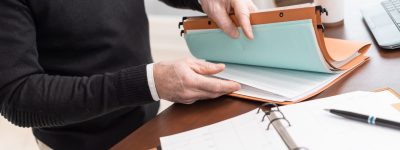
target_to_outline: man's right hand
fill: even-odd
[[[231,93],[240,89],[240,84],[232,81],[223,80],[209,77],[204,75],[210,75],[218,73],[224,70],[225,66],[224,64],[217,64],[211,63],[193,58],[187,58],[187,59],[175,61],[167,62],[160,62],[155,64],[153,73],[156,86],[157,92],[160,98],[174,102],[189,104],[193,103],[198,100],[209,99],[218,97],[225,94]]]

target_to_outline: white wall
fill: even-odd
[[[190,10],[178,9],[170,7],[163,3],[158,0],[145,0],[146,8],[149,17],[150,29],[150,39],[153,57],[155,61],[169,60],[173,60],[191,56],[188,50],[185,42],[183,38],[184,37],[180,37],[180,29],[178,29],[178,24],[181,20],[183,16],[193,16],[204,15],[204,14],[196,11]]]

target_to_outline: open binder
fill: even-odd
[[[282,104],[289,104],[299,102],[315,95],[321,92],[341,79],[368,60],[368,56],[364,56],[370,46],[370,43],[350,41],[324,37],[323,33],[325,29],[321,21],[321,15],[329,12],[321,6],[307,6],[298,8],[283,8],[283,9],[252,13],[250,16],[250,21],[252,25],[255,38],[252,42],[242,35],[239,39],[232,39],[223,33],[213,21],[207,17],[186,17],[179,23],[179,27],[183,26],[181,33],[184,37],[191,52],[195,57],[209,61],[227,63],[227,69],[222,73],[214,76],[226,79],[236,81],[242,84],[243,90],[230,94],[230,95],[247,99]],[[280,87],[291,79],[299,81],[307,80],[304,85],[289,85],[286,87]],[[288,77],[289,79],[267,78],[274,75]],[[318,84],[311,83],[311,78],[321,78]],[[236,25],[237,23],[236,18],[233,13],[230,17]],[[258,72],[258,76],[254,76],[253,72]],[[280,84],[274,85],[270,84],[275,82]],[[270,83],[262,82],[271,80]],[[303,88],[307,85],[307,89]]]
[[[383,149],[397,149],[398,145],[396,140],[400,137],[400,133],[396,130],[384,127],[370,125],[366,123],[342,118],[324,111],[327,108],[335,108],[367,114],[376,115],[390,120],[399,121],[400,107],[395,106],[400,104],[400,95],[391,89],[386,88],[374,92],[358,91],[306,102],[294,105],[280,106],[273,103],[268,103],[262,104],[259,108],[238,116],[213,124],[184,132],[160,138],[163,149],[266,149],[282,149],[297,150],[320,149]]]

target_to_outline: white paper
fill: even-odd
[[[247,150],[263,150],[267,149],[272,150],[277,150],[288,149],[272,126],[268,132],[266,129],[269,121],[266,117],[264,122],[260,122],[263,116],[263,113],[256,114],[257,110],[254,110],[239,116],[214,124],[200,128],[177,134],[160,138],[161,144],[163,150]]]
[[[292,126],[286,129],[299,146],[307,147],[312,150],[316,149],[333,150],[353,150],[358,149],[367,150],[390,149],[399,149],[398,142],[400,138],[400,131],[385,127],[369,125],[368,123],[354,121],[334,115],[322,109],[337,109],[355,112],[368,115],[372,115],[383,118],[396,121],[400,121],[400,112],[393,107],[392,104],[400,102],[398,98],[389,92],[386,91],[377,93],[369,92],[355,92],[333,97],[281,107],[281,111],[285,114],[286,118],[292,123]]]
[[[244,89],[243,89],[234,93],[250,96],[277,101],[295,101],[303,97],[311,94],[315,92],[330,83],[337,78],[341,76],[344,72],[330,74],[326,73],[309,72],[303,71],[282,69],[251,66],[232,64],[226,64],[226,67],[224,71],[220,73],[215,75],[217,77],[235,81],[240,83],[244,85]]]

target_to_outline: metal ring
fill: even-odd
[[[263,122],[264,121],[266,116],[269,115],[270,115],[271,112],[278,112],[283,116],[279,118],[285,118],[284,114],[280,111],[278,110],[273,110],[271,111],[265,112],[265,115],[264,113],[263,117],[261,121]]]
[[[262,107],[272,106],[277,108],[279,111],[278,105],[274,103],[265,103],[261,105],[260,104],[258,111],[257,109],[257,114],[258,114]],[[263,112],[265,112],[264,110]]]
[[[291,126],[290,122],[285,118],[276,118],[272,120],[271,120],[269,124],[268,125],[266,130],[269,130],[271,124],[275,121],[283,119],[284,120],[288,123],[289,127]]]

